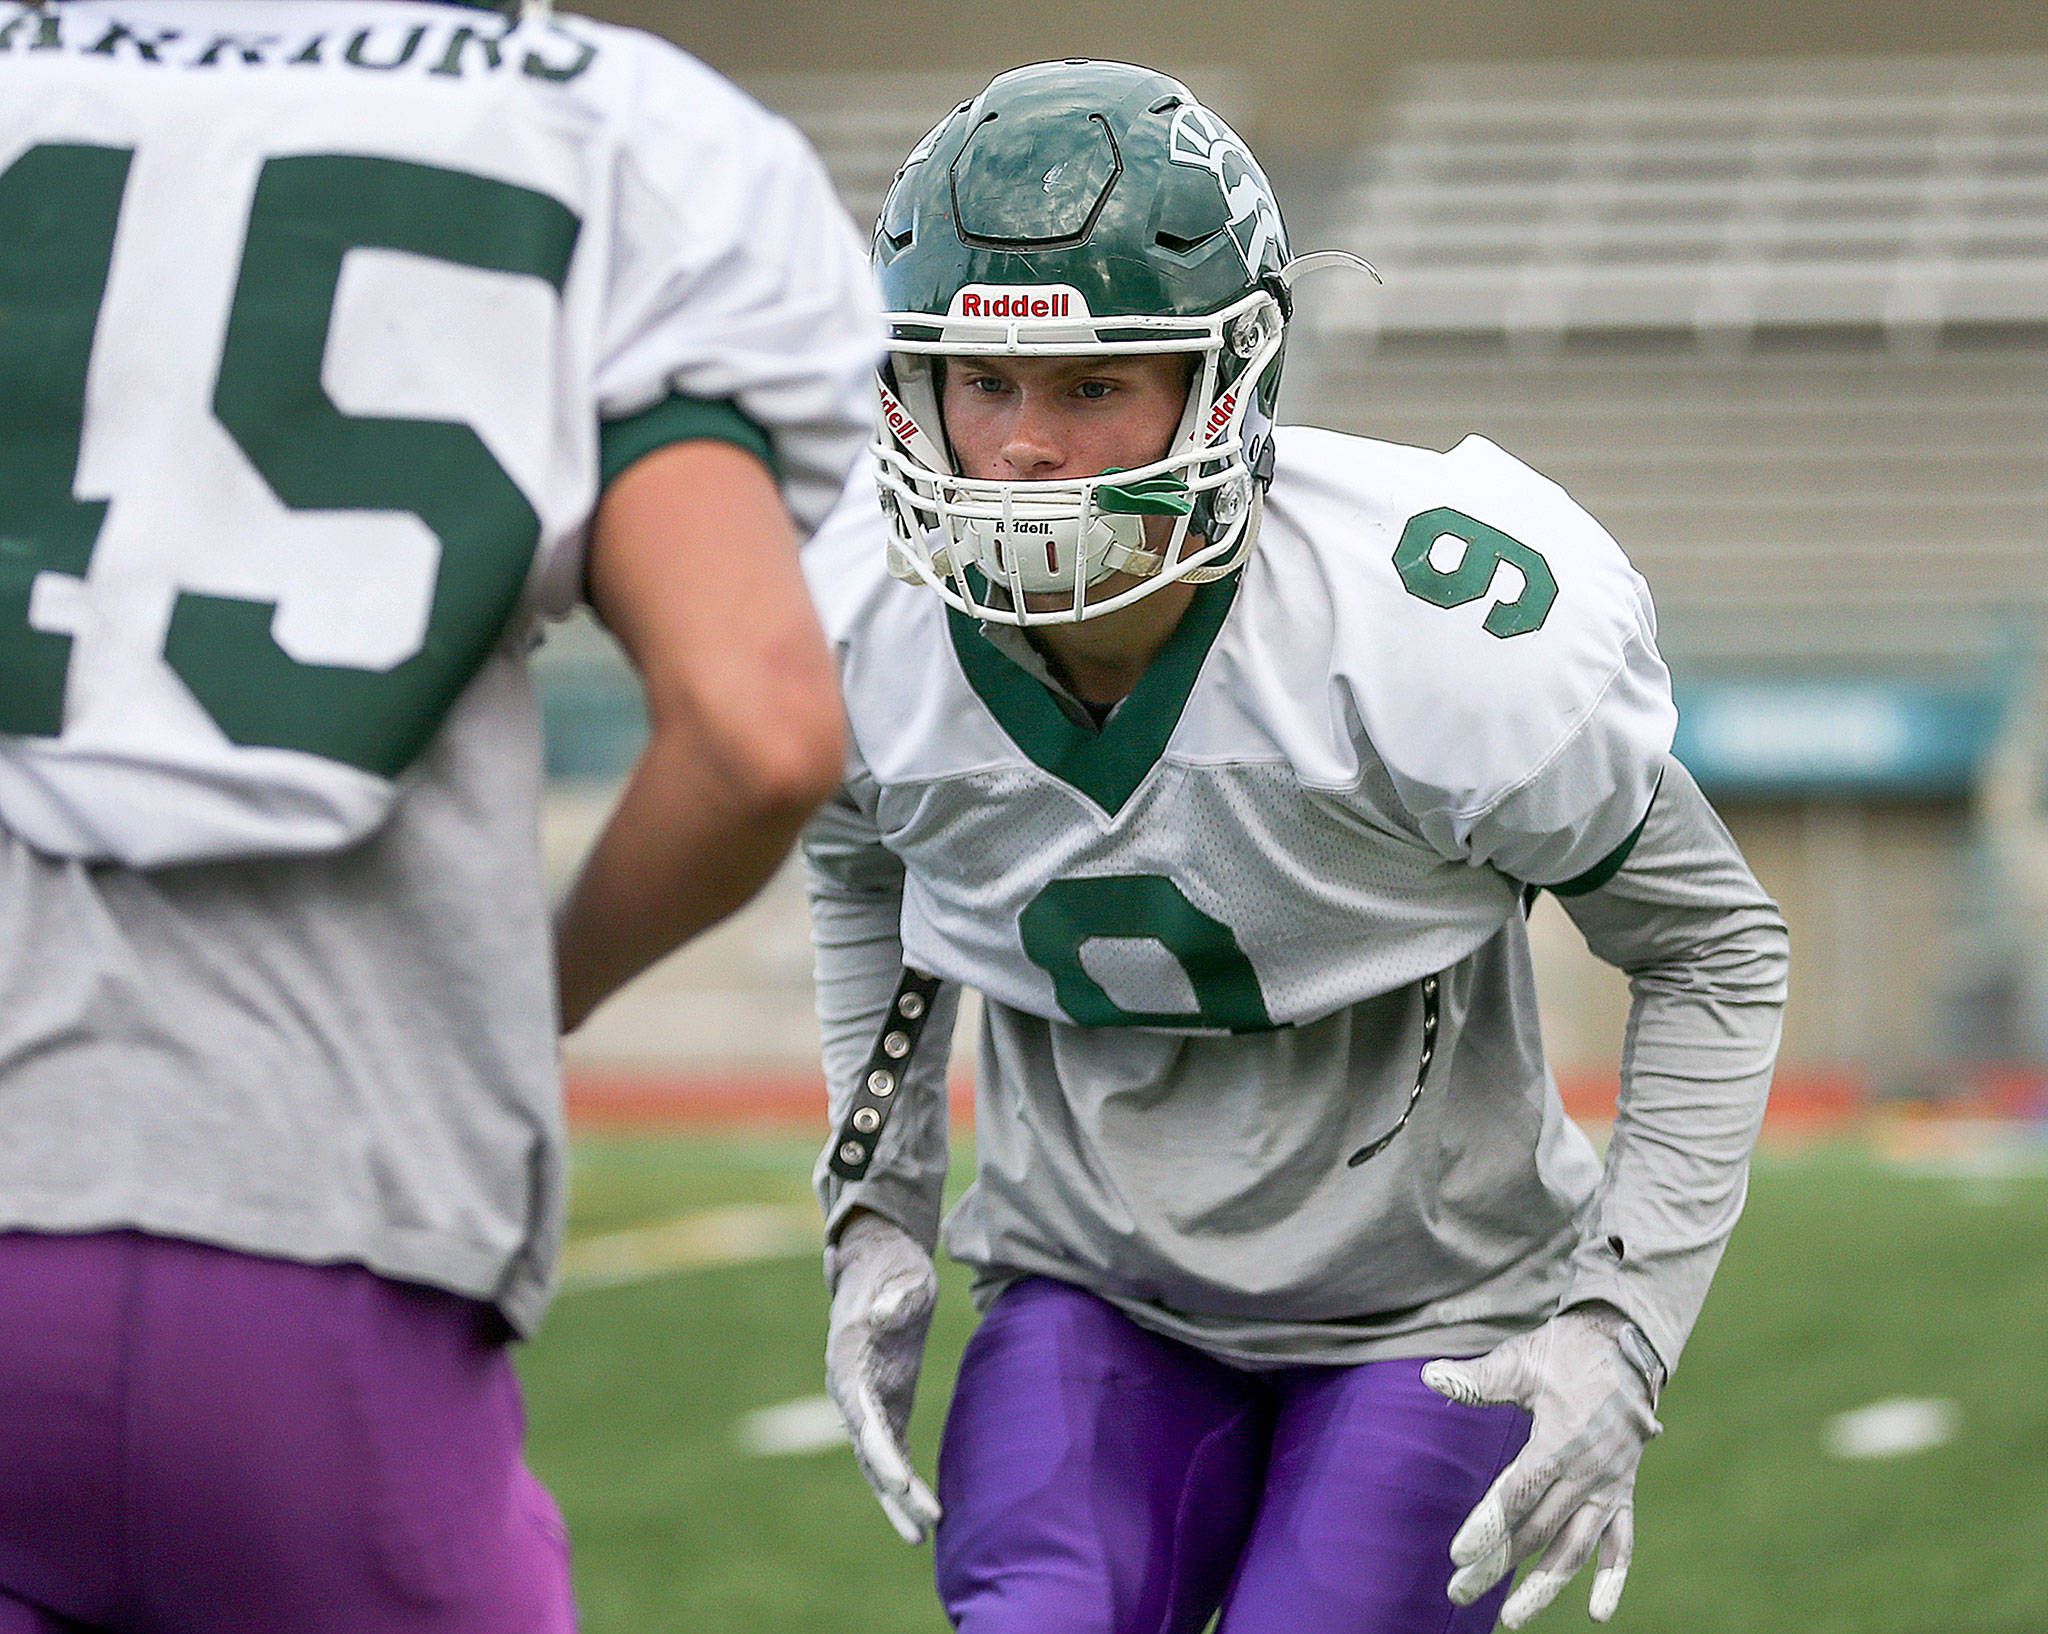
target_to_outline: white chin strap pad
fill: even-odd
[[[1062,513],[1034,515],[1022,508],[1008,519],[962,518],[956,522],[958,544],[992,584],[1030,594],[1072,592],[1077,548],[1084,561],[1082,584],[1091,586],[1118,569],[1142,575],[1156,571],[1162,558],[1146,548],[1142,516],[1093,512],[1084,519],[1065,509]]]

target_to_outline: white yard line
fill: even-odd
[[[756,1457],[806,1455],[846,1444],[848,1437],[836,1405],[826,1396],[814,1396],[752,1411],[742,1416],[735,1426],[735,1439],[741,1449]]]
[[[822,1225],[815,1205],[808,1204],[744,1205],[695,1212],[667,1222],[572,1241],[564,1248],[560,1265],[560,1292],[570,1293],[637,1282],[691,1270],[801,1257],[818,1253],[822,1247]]]
[[[1883,1400],[1829,1419],[1824,1430],[1824,1444],[1835,1457],[1851,1460],[1883,1459],[1904,1456],[1938,1447],[1953,1439],[1960,1425],[1960,1413],[1954,1401],[1932,1398]]]

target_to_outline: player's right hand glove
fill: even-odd
[[[1521,1453],[1498,1477],[1451,1541],[1450,1600],[1471,1604],[1523,1560],[1544,1553],[1503,1607],[1501,1622],[1515,1630],[1535,1616],[1598,1550],[1589,1614],[1598,1623],[1612,1618],[1624,1585],[1633,1547],[1633,1492],[1643,1447],[1662,1430],[1653,1412],[1663,1367],[1640,1328],[1612,1306],[1591,1304],[1564,1310],[1538,1329],[1511,1338],[1475,1360],[1431,1360],[1422,1370],[1422,1381],[1452,1401],[1471,1406],[1513,1403],[1532,1412],[1532,1431]]]
[[[926,1338],[937,1295],[937,1279],[931,1258],[915,1240],[882,1216],[863,1212],[853,1215],[825,1251],[826,1279],[832,1295],[826,1357],[827,1387],[843,1418],[860,1468],[895,1530],[909,1543],[923,1542],[940,1517],[939,1501],[912,1468],[905,1440]]]

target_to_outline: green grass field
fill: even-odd
[[[1615,1629],[1700,1634],[2039,1634],[2048,1628],[2048,1173],[2039,1166],[1992,1178],[1901,1173],[1850,1147],[1760,1160],[1747,1215],[1661,1414],[1668,1433],[1649,1453],[1638,1493],[1638,1555]],[[929,1585],[929,1551],[902,1547],[871,1503],[846,1451],[757,1458],[739,1449],[734,1426],[747,1411],[820,1393],[825,1301],[815,1255],[671,1273],[565,1295],[525,1357],[534,1464],[562,1499],[576,1544],[578,1589],[587,1634],[933,1634],[946,1628]],[[651,1137],[586,1140],[579,1146],[574,1236],[586,1237],[736,1204],[803,1202],[810,1146],[770,1137]],[[1949,1444],[1901,1458],[1845,1463],[1825,1451],[1822,1428],[1832,1415],[1889,1397],[1941,1397],[1959,1404],[1960,1430]],[[962,1274],[949,1266],[914,1434],[920,1465],[929,1473],[952,1369],[973,1320]],[[1534,1627],[1588,1629],[1581,1582]]]

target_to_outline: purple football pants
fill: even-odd
[[[476,1302],[343,1266],[311,1266],[124,1232],[76,1236],[0,1233],[0,1634],[570,1634],[574,1627],[566,1540],[556,1507],[523,1463],[520,1394],[494,1314]]]
[[[965,1353],[940,1452],[936,1571],[940,1597],[960,1634],[1200,1634],[1220,1605],[1219,1634],[1479,1634],[1493,1627],[1508,1584],[1463,1609],[1447,1600],[1450,1537],[1528,1436],[1528,1416],[1516,1407],[1464,1408],[1422,1385],[1419,1359],[1248,1373],[1140,1328],[1104,1301],[1063,1283],[1031,1278],[1009,1287],[990,1310]]]

